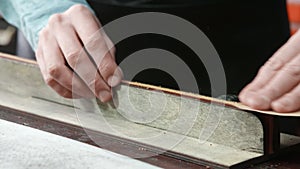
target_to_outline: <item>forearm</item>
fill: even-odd
[[[10,23],[20,29],[24,34],[33,49],[36,50],[38,41],[38,35],[40,31],[48,22],[49,17],[54,14],[64,12],[72,6],[76,4],[82,4],[90,8],[85,0],[51,0],[53,1],[45,0],[0,0],[0,12],[3,17]]]

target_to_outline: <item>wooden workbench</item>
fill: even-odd
[[[7,81],[0,83],[2,86],[6,85],[6,89],[0,90],[3,99],[0,106],[0,118],[5,120],[35,128],[62,136],[88,144],[98,147],[105,145],[103,148],[128,156],[133,157],[145,155],[145,158],[137,158],[140,160],[160,167],[167,168],[222,168],[226,167],[217,163],[214,163],[197,158],[201,156],[202,153],[197,153],[197,147],[193,147],[194,150],[189,150],[189,152],[184,152],[182,148],[176,149],[176,148],[171,151],[165,151],[164,149],[153,146],[113,134],[110,134],[105,131],[92,129],[92,125],[88,128],[82,128],[78,123],[75,115],[70,112],[74,107],[70,104],[70,100],[65,100],[59,97],[49,90],[43,83],[37,70],[38,70],[34,62],[26,61],[19,59],[11,60],[6,55],[1,68],[5,71],[4,67],[16,72],[9,75],[2,71],[2,75],[5,76]],[[275,168],[279,166],[292,167],[300,167],[299,145],[291,148],[291,150],[277,154],[275,159],[259,165],[253,166],[253,168]],[[164,130],[163,126],[159,123],[147,126],[126,123],[127,125],[142,129],[146,128],[155,133],[158,129]],[[248,153],[236,149],[237,155],[231,154],[232,158],[233,156],[244,158],[248,156],[259,156],[259,153]],[[20,88],[25,85],[30,85],[32,91],[27,96],[28,92]],[[247,112],[232,109],[227,110],[233,114],[242,114]],[[30,76],[35,78],[31,85],[25,79]],[[15,84],[8,78],[13,78],[18,79],[19,84]],[[249,162],[236,167],[249,167]],[[26,62],[27,66],[18,66],[19,62]],[[231,163],[230,154],[227,154],[227,163]],[[192,140],[194,136],[193,133],[188,135],[188,139]],[[43,94],[50,98],[50,102],[42,97]],[[187,144],[182,144],[183,148],[189,148]],[[92,140],[88,134],[94,133]],[[199,96],[200,100],[207,99]],[[195,145],[196,142],[189,142]],[[40,111],[40,109],[45,109],[45,111]],[[209,152],[203,152],[205,154],[209,154]],[[18,87],[11,85],[20,85]],[[33,114],[32,111],[38,111]],[[87,115],[93,117],[90,113]],[[222,154],[227,152],[218,152]],[[89,122],[94,123],[91,119]],[[225,151],[229,150],[225,147]],[[13,103],[14,99],[17,102]],[[191,131],[199,129],[196,128]],[[97,143],[94,142],[96,138]],[[11,83],[6,82],[11,81]]]
[[[83,129],[77,126],[72,125],[49,119],[31,115],[27,113],[1,107],[0,114],[0,119],[2,119],[16,123],[22,125],[31,127],[65,137],[75,140],[98,147],[99,146],[92,141]],[[140,159],[141,161],[165,168],[181,168],[192,169],[201,168],[205,169],[218,167],[219,166],[214,166],[203,163],[197,163],[191,162],[187,159],[180,159],[169,154],[161,154],[149,157]],[[287,153],[280,155],[274,159],[264,163],[257,165],[249,167],[249,168],[260,169],[279,169],[277,168],[293,169],[300,168],[300,147],[293,149]],[[103,134],[101,135],[103,143],[109,143],[108,149],[114,152],[124,152],[125,149],[129,153],[124,155],[132,155],[136,153],[140,153],[147,150],[149,148],[136,144],[130,144],[115,137]]]

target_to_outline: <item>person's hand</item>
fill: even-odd
[[[269,60],[265,65],[261,67],[255,79],[243,89],[239,96],[240,101],[245,104],[251,107],[256,109],[267,110],[271,109],[278,112],[291,112],[300,110],[300,30],[295,35],[290,38],[288,42],[277,51]]]
[[[112,43],[104,32],[97,31],[101,28],[100,23],[89,9],[82,5],[74,5],[63,13],[55,14],[50,17],[47,25],[40,31],[38,47],[36,51],[36,57],[44,79],[46,83],[60,95],[67,98],[71,98],[90,97],[95,96],[103,102],[107,102],[112,98],[111,87],[118,85],[120,82],[122,77],[122,73],[115,62],[114,57],[114,49]],[[84,46],[88,54],[82,50]]]

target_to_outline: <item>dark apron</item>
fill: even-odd
[[[254,78],[259,68],[289,37],[289,29],[287,17],[285,0],[270,0],[262,1],[254,0],[250,1],[222,0],[190,0],[186,1],[182,0],[168,1],[151,0],[139,1],[120,1],[112,0],[111,1],[91,0],[89,2],[103,25],[113,20],[126,15],[140,12],[153,11],[173,14],[183,18],[191,22],[200,28],[208,37],[215,47],[223,63],[226,75],[227,83],[227,93],[236,94],[248,83]],[[208,75],[201,61],[187,46],[172,39],[159,35],[150,35],[140,35],[129,38],[117,44],[117,54],[116,59],[118,63],[132,53],[145,48],[160,48],[168,50],[176,54],[188,64],[197,79],[198,84],[201,94],[211,95],[211,88]],[[164,72],[157,70],[148,70],[138,73],[134,80],[138,81],[167,87],[177,89],[178,87],[174,79]],[[182,90],[194,92],[187,88],[179,88]],[[125,76],[126,80],[126,70],[123,69]]]

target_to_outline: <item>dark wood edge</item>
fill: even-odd
[[[280,149],[280,125],[279,120],[277,116],[273,116],[264,114],[257,114],[263,125],[264,133],[264,154],[267,155],[273,154],[279,151]]]
[[[263,127],[264,139],[263,137],[264,147],[264,155],[268,155],[270,157],[271,154],[274,154],[280,151],[280,132],[281,134],[280,127],[280,123],[279,116],[273,115],[264,114],[252,111],[246,111],[255,115],[260,121]]]

